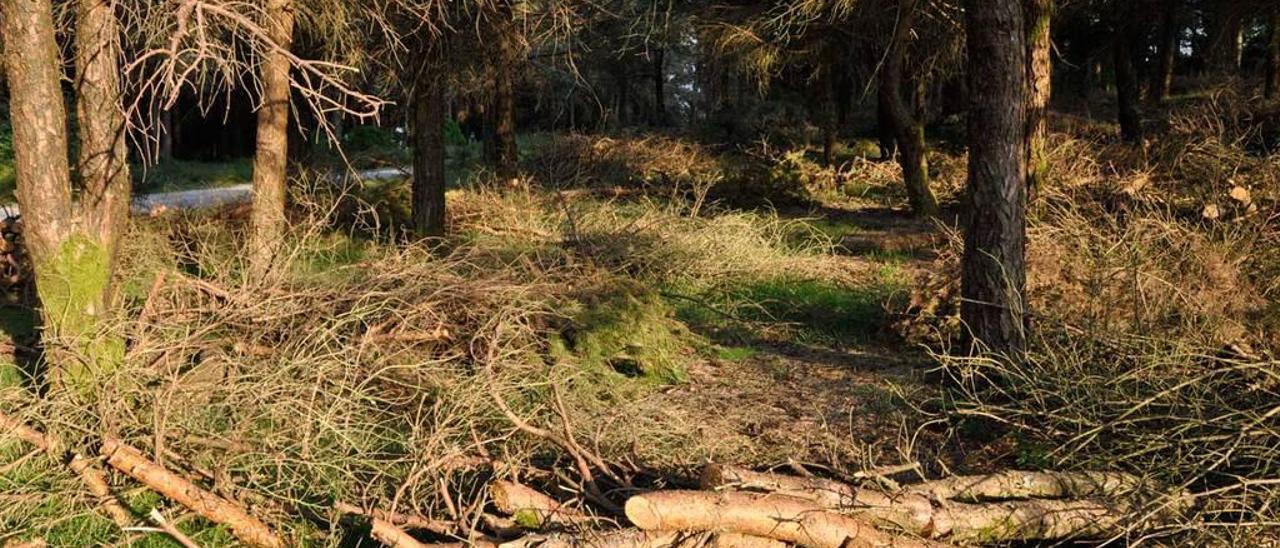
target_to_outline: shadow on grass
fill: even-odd
[[[732,288],[709,300],[674,298],[678,318],[695,331],[724,347],[729,355],[751,354],[737,347],[782,343],[834,348],[893,341],[894,336],[888,329],[892,302],[904,295],[900,284],[888,274],[871,283],[848,286],[827,281],[779,278],[750,283]]]

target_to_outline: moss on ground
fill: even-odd
[[[684,382],[687,378],[687,367],[695,343],[693,334],[675,318],[674,310],[656,293],[634,282],[620,281],[612,286],[586,296],[576,305],[568,328],[563,331],[566,346],[583,366],[599,370],[609,369],[627,377],[638,378],[665,384]]]

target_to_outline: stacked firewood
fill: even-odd
[[[19,217],[10,216],[0,219],[0,292],[4,293],[7,299],[12,299],[21,294],[29,278],[30,264],[22,242],[22,223]]]

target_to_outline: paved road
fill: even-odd
[[[131,209],[134,215],[148,215],[168,209],[205,209],[248,202],[251,198],[252,187],[248,183],[223,187],[138,195],[133,198]],[[410,168],[381,168],[357,172],[354,176],[362,180],[383,180],[403,177],[411,173]],[[7,216],[17,215],[20,211],[16,204],[0,205],[0,215]],[[335,178],[335,182],[346,181],[349,176],[345,174]]]

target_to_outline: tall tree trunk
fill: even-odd
[[[1275,99],[1280,93],[1280,6],[1276,6],[1268,19],[1267,65],[1264,95],[1266,99]]]
[[[1052,62],[1051,57],[1051,24],[1054,7],[1053,0],[1025,0],[1026,43],[1027,47],[1026,60],[1028,87],[1026,116],[1027,120],[1026,142],[1027,158],[1027,171],[1026,184],[1029,196],[1033,196],[1041,186],[1048,167],[1047,150],[1047,114],[1051,93]]]
[[[129,211],[131,184],[128,162],[120,79],[120,51],[118,22],[110,0],[79,0],[75,40],[77,109],[79,128],[78,172],[82,183],[81,207],[87,231],[94,235],[110,259],[107,265],[109,281]],[[111,300],[111,287],[109,283],[100,299],[103,310]]]
[[[900,151],[898,158],[911,207],[916,216],[929,216],[937,213],[938,205],[929,187],[927,156],[924,123],[913,114],[903,95],[903,66],[907,39],[918,8],[919,0],[904,0],[901,4],[900,14],[890,40],[889,48],[881,70],[877,97],[884,108],[885,119]]]
[[[274,266],[286,231],[285,209],[287,192],[288,128],[290,96],[290,63],[285,54],[292,45],[294,18],[292,0],[268,0],[266,13],[268,37],[279,50],[271,50],[262,61],[260,77],[262,81],[263,98],[257,114],[256,149],[253,164],[253,198],[248,251],[251,275],[258,278],[268,275]]]
[[[1239,72],[1242,50],[1242,16],[1239,8],[1234,4],[1234,0],[1210,0],[1209,19],[1207,26],[1209,52],[1208,65],[1210,72],[1227,76],[1234,76]]]
[[[1150,100],[1152,104],[1160,104],[1170,95],[1179,41],[1180,28],[1178,24],[1178,12],[1182,0],[1164,0],[1162,7],[1157,48],[1157,69],[1153,76],[1151,84]]]
[[[1141,143],[1143,136],[1142,119],[1139,102],[1140,96],[1138,78],[1133,61],[1134,46],[1136,31],[1133,18],[1135,14],[1131,6],[1126,7],[1117,4],[1115,16],[1113,45],[1114,65],[1117,95],[1118,119],[1122,138],[1129,143]]]
[[[423,56],[425,67],[418,74],[414,85],[413,108],[413,153],[412,214],[415,231],[421,236],[439,237],[444,235],[446,218],[445,211],[445,145],[443,133],[446,105],[445,98],[444,66],[440,61],[442,44],[436,41]]]
[[[665,97],[665,50],[662,48],[656,48],[652,55],[653,80],[654,88],[654,107],[652,124],[660,127],[667,125],[667,117]]]
[[[510,0],[503,0],[497,3],[497,12],[494,18],[498,65],[494,75],[494,83],[492,113],[492,127],[491,164],[499,176],[505,178],[514,177],[518,170],[518,153],[516,139],[515,96],[513,74],[518,70],[521,56],[519,38],[514,20],[514,16]]]
[[[969,76],[972,90],[983,90],[972,94],[968,129],[970,154],[969,158],[968,185],[972,214],[967,226],[962,264],[962,295],[961,316],[978,344],[1016,359],[1024,351],[1026,338],[1025,283],[1025,237],[1026,223],[1025,148],[1027,92],[1025,29],[1021,2],[1017,0],[965,0]]]
[[[836,113],[837,136],[848,136],[851,124],[854,88],[854,81],[846,66],[841,66],[835,77],[834,97]]]
[[[878,93],[876,107],[876,129],[881,161],[893,159],[897,152],[897,148],[892,120],[886,98]]]
[[[104,179],[95,191],[87,190],[81,215],[72,204],[65,106],[60,85],[61,69],[50,0],[3,0],[0,5],[3,12],[4,60],[8,83],[17,179],[17,196],[24,218],[24,239],[33,262],[51,381],[56,385],[85,389],[92,373],[118,364],[124,353],[119,337],[98,336],[110,287],[111,250],[99,239],[104,234],[114,241],[117,235],[104,233],[105,227],[118,226],[119,219],[107,214],[107,203],[115,205],[119,197],[106,195],[117,189]],[[100,71],[115,72],[115,49],[107,49],[89,48],[100,53],[99,59],[82,59],[79,64],[85,77],[76,80],[96,101],[110,95],[97,87],[103,84]],[[90,166],[96,176],[115,162],[115,147],[109,146],[102,152],[107,156]],[[93,120],[80,120],[92,134],[110,127],[92,107],[89,112]],[[87,46],[106,36],[86,26],[77,30]],[[119,95],[107,103],[112,111],[119,113]],[[97,21],[114,29],[114,21]]]

